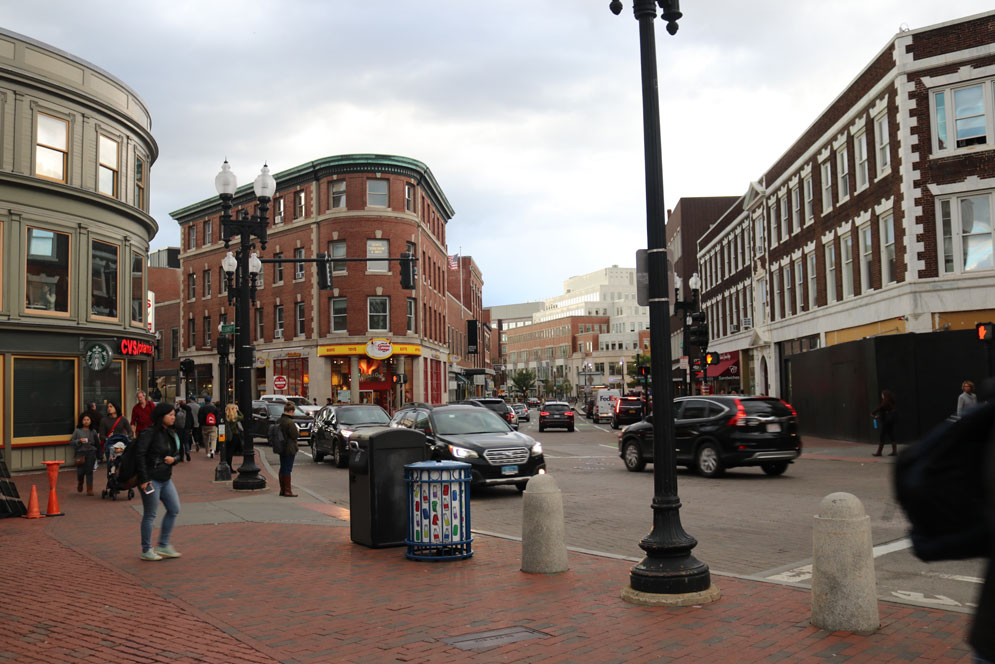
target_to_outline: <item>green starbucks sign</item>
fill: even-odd
[[[102,371],[110,364],[111,358],[111,351],[107,345],[100,343],[94,343],[87,347],[85,351],[85,361],[88,367],[94,371]]]

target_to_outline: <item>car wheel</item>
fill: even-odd
[[[348,457],[341,448],[340,444],[334,443],[332,448],[334,464],[336,468],[345,468],[348,464]]]
[[[544,427],[541,423],[538,428],[539,433],[544,431]]]
[[[611,424],[610,425],[612,429],[617,429],[619,428],[615,420],[612,420]]]
[[[767,475],[774,476],[782,475],[787,469],[789,464],[787,461],[782,461],[778,462],[772,462],[761,464],[761,468]]]
[[[311,443],[311,449],[312,459],[313,463],[319,463],[324,459],[324,454],[316,450],[314,443]]]
[[[627,470],[631,472],[640,472],[645,468],[646,462],[642,457],[639,445],[636,442],[628,441],[623,448],[623,461]]]
[[[574,425],[570,425],[567,429],[568,432],[574,432],[575,428]]]
[[[517,490],[518,490],[520,494],[525,492],[527,486],[527,482],[525,483],[519,483],[515,485]]]
[[[715,443],[705,442],[699,448],[696,457],[696,470],[704,477],[712,478],[717,477],[723,474],[725,469],[723,464],[719,455],[719,449]]]

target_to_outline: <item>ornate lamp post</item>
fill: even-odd
[[[642,85],[647,221],[651,371],[653,383],[654,465],[653,530],[639,543],[647,556],[631,569],[629,586],[622,590],[622,598],[633,603],[681,605],[714,601],[720,594],[711,584],[708,566],[690,555],[698,541],[685,532],[680,522],[674,449],[673,392],[671,377],[670,328],[661,145],[654,22],[659,4],[669,33],[675,35],[681,15],[678,0],[633,0],[633,11],[639,25]],[[623,8],[620,0],[612,0],[609,7],[617,16]]]
[[[252,241],[253,237],[258,238],[262,249],[266,248],[269,204],[276,189],[276,182],[265,164],[253,185],[258,205],[251,217],[245,209],[236,218],[231,215],[232,204],[238,181],[226,159],[214,181],[221,200],[222,212],[221,220],[223,237],[227,249],[232,237],[239,236],[239,244],[234,254],[230,250],[220,263],[226,275],[230,303],[235,303],[235,388],[236,400],[240,410],[250,424],[252,409],[251,372],[255,352],[251,341],[250,302],[255,300],[256,278],[262,267]],[[266,482],[255,462],[252,432],[248,431],[243,438],[243,462],[232,485],[237,490],[265,489]]]

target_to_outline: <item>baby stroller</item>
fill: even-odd
[[[127,445],[131,443],[128,437],[120,434],[108,438],[106,444],[110,450],[109,460],[107,464],[107,487],[101,492],[101,499],[109,497],[113,500],[116,500],[118,494],[121,490],[118,480],[118,473],[121,463],[121,458]],[[134,489],[127,489],[127,498],[129,500],[134,497]]]

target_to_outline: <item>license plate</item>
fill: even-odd
[[[633,409],[628,409],[627,412],[627,414],[633,415],[637,414],[637,410]]]
[[[518,465],[507,465],[501,467],[501,475],[514,475],[518,473]]]
[[[781,425],[778,423],[768,423],[766,426],[766,432],[781,432]]]

